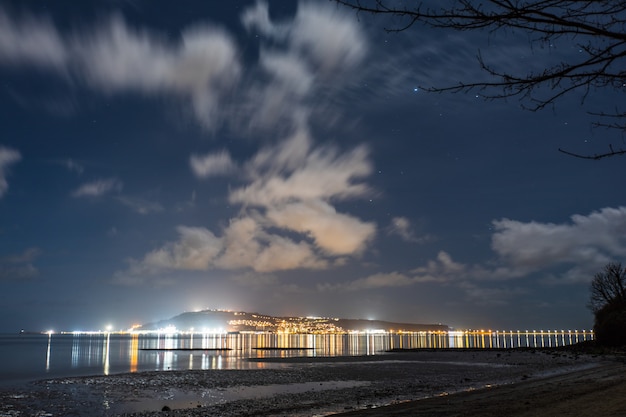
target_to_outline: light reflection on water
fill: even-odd
[[[115,373],[146,371],[227,369],[251,369],[282,365],[247,361],[250,358],[309,356],[336,356],[379,355],[390,349],[447,348],[485,348],[550,347],[567,345],[591,339],[592,333],[584,331],[488,331],[433,333],[426,332],[406,333],[301,334],[242,333],[238,334],[117,334],[113,333],[85,334],[0,335],[0,364],[3,370],[0,382],[22,379],[33,379],[77,375],[107,375]]]

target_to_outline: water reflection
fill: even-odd
[[[110,367],[109,357],[110,339],[110,333],[107,333],[104,341],[103,348],[104,353],[103,354],[103,371],[104,375],[109,375]]]
[[[56,369],[74,369],[104,374],[153,370],[247,369],[271,366],[266,363],[246,361],[250,358],[304,356],[336,356],[377,355],[392,349],[449,348],[485,348],[550,347],[563,346],[592,339],[593,335],[590,331],[569,330],[479,331],[438,332],[319,334],[275,334],[271,333],[203,334],[198,333],[172,334],[119,334],[113,333],[91,334],[48,335],[45,363],[45,370]]]
[[[129,352],[130,360],[130,367],[129,371],[132,373],[137,371],[138,365],[138,359],[139,335],[134,333],[131,337],[130,346],[130,354]]]
[[[48,333],[48,338],[46,354],[46,366],[45,368],[47,373],[50,369],[50,362],[51,344],[52,334],[50,333]]]

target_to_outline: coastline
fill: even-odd
[[[528,417],[540,415],[568,417],[590,416],[619,417],[626,415],[626,363],[606,363],[599,366],[544,378],[540,378],[517,383],[497,386],[474,391],[468,391],[446,396],[434,397],[376,408],[338,414],[337,417],[374,417],[422,415],[432,417],[474,416],[489,417],[503,416]]]
[[[426,415],[455,415],[454,403],[459,411],[492,397],[501,403],[500,398],[523,398],[523,392],[552,391],[566,387],[568,380],[575,387],[587,386],[591,389],[598,385],[584,382],[603,378],[609,386],[626,387],[626,365],[610,356],[582,353],[575,350],[541,349],[503,349],[483,350],[429,349],[368,356],[275,358],[258,360],[272,364],[264,369],[193,371],[162,371],[103,376],[64,378],[39,381],[25,387],[0,391],[0,416],[54,416],[68,414],[79,416],[205,416],[278,415],[298,417],[344,413],[348,416],[412,415],[426,407]],[[481,408],[470,415],[484,415]],[[546,403],[554,393],[548,392]],[[438,409],[446,414],[435,414]]]

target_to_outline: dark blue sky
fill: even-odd
[[[582,153],[602,151],[622,140],[618,132],[592,128],[589,112],[611,110],[621,102],[620,92],[593,90],[584,103],[576,91],[542,112],[525,111],[518,100],[486,101],[473,94],[432,94],[417,88],[486,79],[476,60],[477,51],[498,68],[527,72],[575,55],[578,47],[564,38],[550,45],[531,45],[524,35],[449,32],[416,26],[404,32],[388,34],[382,29],[393,22],[352,13],[324,0],[308,2],[105,1],[25,2],[3,0],[0,9],[0,331],[102,328],[109,323],[119,329],[200,308],[240,309],[279,315],[322,315],[413,322],[440,322],[462,328],[590,328],[593,319],[586,307],[589,280],[606,262],[622,260],[626,251],[626,209],[620,180],[624,175],[624,158],[584,161],[557,152],[559,147]]]

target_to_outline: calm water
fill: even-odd
[[[146,371],[227,369],[251,369],[270,366],[266,363],[252,362],[247,358],[302,356],[326,356],[379,355],[390,349],[399,348],[488,348],[537,347],[561,346],[591,339],[593,334],[575,331],[554,331],[550,332],[456,332],[440,334],[421,333],[401,334],[374,333],[370,334],[318,335],[246,334],[179,334],[175,335],[103,334],[51,334],[0,335],[0,384],[5,385],[30,380],[70,376],[97,375]]]

